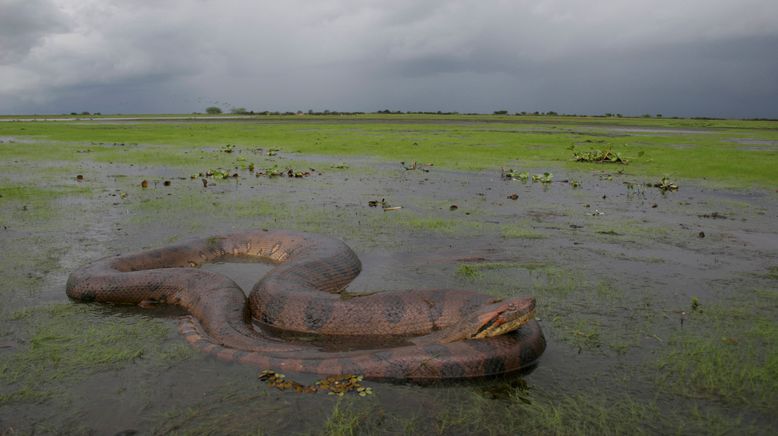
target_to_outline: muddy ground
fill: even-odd
[[[0,434],[65,433],[97,434],[232,433],[289,434],[385,434],[408,433],[456,434],[577,433],[771,433],[778,430],[778,353],[778,195],[772,190],[707,188],[704,181],[683,180],[676,192],[649,186],[659,180],[621,175],[616,165],[585,172],[550,167],[551,182],[505,179],[498,169],[473,173],[367,159],[320,157],[237,149],[234,155],[311,173],[301,178],[256,176],[238,163],[224,180],[192,175],[209,168],[174,168],[97,163],[87,159],[68,163],[26,160],[2,163],[6,188],[0,230],[3,273],[0,316]],[[445,287],[470,288],[498,296],[533,295],[549,346],[538,365],[528,373],[475,382],[426,385],[369,382],[372,396],[283,393],[257,380],[257,369],[223,363],[189,349],[177,332],[178,311],[72,303],[63,294],[69,272],[99,257],[166,245],[173,242],[251,228],[293,229],[333,235],[346,241],[360,255],[364,270],[348,290],[367,291]],[[249,289],[267,267],[254,264],[210,265]],[[383,200],[398,211],[369,206],[370,201]],[[316,378],[287,373],[287,377],[309,383]]]

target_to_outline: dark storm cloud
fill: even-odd
[[[258,110],[336,109],[345,110],[439,110],[489,112],[496,109],[560,112],[778,117],[776,80],[778,69],[773,52],[778,40],[778,2],[767,0],[718,1],[618,0],[469,1],[372,1],[338,0],[268,2],[186,0],[129,2],[85,0],[18,1],[0,0],[0,113],[93,111],[112,112],[191,112],[217,102],[223,107],[240,106]]]

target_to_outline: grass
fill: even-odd
[[[500,226],[502,237],[508,239],[543,239],[547,237],[546,235],[533,229],[529,225],[513,224],[505,224]]]
[[[371,411],[356,407],[353,401],[338,398],[332,407],[330,415],[325,421],[323,426],[323,430],[325,434],[333,436],[352,436],[364,434],[364,431],[359,428],[363,427],[365,422],[369,422],[371,415]]]
[[[89,194],[92,190],[86,186],[72,186],[60,184],[45,187],[16,183],[9,181],[0,181],[0,208],[5,212],[1,216],[11,211],[9,220],[45,219],[49,218],[56,213],[52,205],[56,201],[65,197],[74,197]]]
[[[762,290],[743,292],[738,300],[722,304],[707,305],[697,301],[697,309],[692,311],[685,327],[672,336],[664,353],[657,362],[664,375],[663,382],[665,388],[683,395],[695,398],[713,398],[733,404],[744,404],[770,411],[778,402],[778,323],[773,315],[778,303],[778,290]]]
[[[198,148],[237,144],[238,148],[279,148],[286,152],[347,156],[372,156],[395,161],[432,162],[438,167],[472,170],[495,168],[517,161],[534,168],[548,164],[587,169],[601,168],[601,164],[573,162],[568,147],[586,140],[595,141],[606,131],[613,151],[631,156],[643,155],[623,167],[627,174],[659,177],[668,173],[679,179],[715,179],[735,186],[774,185],[778,177],[773,169],[778,165],[778,152],[767,150],[747,150],[732,141],[742,138],[769,139],[775,137],[775,122],[675,120],[631,120],[607,119],[615,125],[648,125],[665,128],[697,128],[710,129],[705,133],[630,132],[606,130],[605,120],[564,117],[540,118],[483,117],[463,118],[467,123],[446,123],[444,117],[440,123],[427,123],[435,117],[390,117],[323,118],[318,123],[308,123],[298,118],[281,123],[263,123],[264,118],[245,118],[243,122],[212,123],[189,121],[161,123],[145,122],[126,124],[47,122],[1,123],[0,135],[43,141],[57,141],[57,145],[26,144],[18,143],[0,145],[0,156],[19,155],[28,159],[80,159],[85,155],[96,161],[179,166],[196,164],[207,153]],[[93,148],[92,153],[76,154],[77,148]],[[222,153],[220,159],[227,162],[233,153]],[[108,146],[100,144],[141,144],[121,147]],[[388,121],[403,121],[402,129]],[[690,147],[672,147],[677,143],[690,144]],[[40,153],[42,147],[55,154]]]
[[[24,309],[14,312],[9,318],[22,333],[24,346],[5,356],[0,365],[0,380],[4,386],[0,395],[4,403],[20,401],[40,401],[59,394],[62,384],[71,383],[96,372],[118,368],[142,360],[150,360],[156,362],[171,362],[187,359],[195,353],[190,349],[184,350],[178,347],[163,350],[161,343],[170,334],[171,326],[161,320],[145,318],[127,318],[105,317],[100,313],[105,309],[97,306],[66,303]]]
[[[583,394],[559,394],[555,395],[518,388],[507,387],[504,397],[496,400],[477,391],[452,402],[453,406],[440,411],[430,418],[432,428],[425,433],[440,434],[478,434],[491,435],[536,434],[570,435],[589,434],[615,435],[624,434],[676,434],[711,433],[722,434],[733,431],[755,431],[752,427],[742,424],[739,418],[733,418],[717,411],[705,411],[693,410],[687,414],[674,410],[663,410],[653,401],[639,400],[623,394],[616,394],[606,398],[593,397]]]

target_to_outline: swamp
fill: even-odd
[[[764,121],[599,117],[374,115],[318,116],[0,118],[0,299],[0,434],[488,434],[775,434],[778,430],[778,174],[778,121]],[[482,380],[421,384],[362,381],[363,391],[331,395],[280,390],[260,379],[260,369],[223,362],[189,347],[177,330],[182,311],[166,306],[146,308],[69,301],[64,288],[71,271],[100,258],[248,229],[288,229],[334,236],[355,249],[364,269],[347,290],[357,292],[439,288],[473,289],[496,297],[533,296],[548,345],[538,364],[523,373]],[[248,291],[269,266],[255,263],[222,263],[204,267],[228,275]],[[314,383],[316,376],[288,373],[285,378],[304,384]]]

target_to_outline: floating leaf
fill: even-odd
[[[271,370],[262,370],[257,378],[270,386],[280,390],[293,390],[298,393],[314,393],[320,391],[327,391],[329,395],[333,395],[342,396],[348,393],[352,392],[364,397],[373,393],[372,388],[361,385],[364,376],[358,375],[333,375],[317,381],[309,385],[303,385],[297,382],[291,380],[287,380],[285,375]]]

